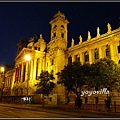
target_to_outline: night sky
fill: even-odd
[[[0,64],[8,64],[12,65],[16,56],[17,50],[17,44],[20,40],[21,38],[25,38],[29,39],[29,38],[34,36],[35,35],[40,36],[38,35],[43,34],[43,38],[47,41],[50,41],[50,29],[51,27],[49,23],[52,19],[55,13],[56,13],[60,10],[61,12],[65,14],[66,17],[70,23],[68,25],[68,37],[69,45],[73,37],[76,45],[79,41],[79,35],[82,35],[84,41],[85,39],[86,41],[88,32],[89,30],[92,38],[96,36],[97,31],[97,27],[100,27],[100,33],[103,34],[107,32],[107,23],[110,23],[113,30],[118,28],[120,23],[120,3],[118,2],[65,2],[0,2]]]

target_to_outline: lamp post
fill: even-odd
[[[26,104],[30,102],[28,102],[29,100],[28,94],[29,82],[29,77],[30,71],[29,73],[30,69],[30,60],[31,58],[29,54],[26,54],[25,56],[25,60],[28,61],[28,65],[27,78],[27,82],[26,95]]]
[[[2,101],[3,88],[4,78],[4,71],[5,71],[4,67],[1,67],[0,71],[1,69],[1,93],[0,96],[1,94],[0,99]]]

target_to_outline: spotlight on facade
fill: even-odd
[[[30,55],[28,54],[25,55],[25,60],[28,61],[31,59]]]
[[[1,67],[1,72],[4,72],[4,67]]]

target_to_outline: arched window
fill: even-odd
[[[80,62],[80,58],[79,54],[78,54],[74,56],[75,60],[75,62]]]
[[[95,61],[97,59],[99,59],[99,50],[96,48],[94,51],[94,57]]]
[[[89,55],[87,51],[84,53],[84,57],[86,63],[87,62],[89,61]]]
[[[65,28],[63,27],[65,26],[61,25],[62,28]]]
[[[54,71],[52,70],[51,69],[51,74],[54,75]]]
[[[72,57],[70,57],[72,56],[68,57],[68,63],[69,65],[72,64]]]
[[[118,64],[120,64],[120,60],[119,59]]]
[[[51,60],[51,65],[54,65],[54,59]]]
[[[110,57],[110,45],[106,45],[106,57]]]
[[[85,102],[87,105],[88,99],[88,97],[85,97]]]
[[[56,25],[52,28],[56,28],[58,26]]]
[[[117,46],[118,50],[118,53],[120,53],[120,40],[119,42],[119,46]]]
[[[64,38],[64,33],[61,33],[61,37]]]
[[[56,33],[57,32],[53,33],[53,37],[56,37]]]

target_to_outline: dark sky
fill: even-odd
[[[100,27],[100,33],[102,34],[107,32],[107,23],[109,22],[111,25],[112,29],[115,29],[119,27],[120,7],[120,3],[118,2],[66,2],[0,2],[0,54],[0,64],[13,64],[16,56],[17,48],[17,44],[20,40],[22,38],[29,38],[35,35],[43,34],[43,38],[47,41],[51,40],[50,39],[50,26],[49,21],[51,21],[53,17],[54,14],[58,12],[58,10],[59,10],[64,13],[66,17],[70,23],[68,25],[68,40],[70,44],[72,38],[74,38],[76,44],[77,43],[79,42],[79,35],[82,35],[84,41],[85,39],[86,41],[88,32],[89,31],[91,32],[91,36],[92,38],[96,36],[97,27]]]

